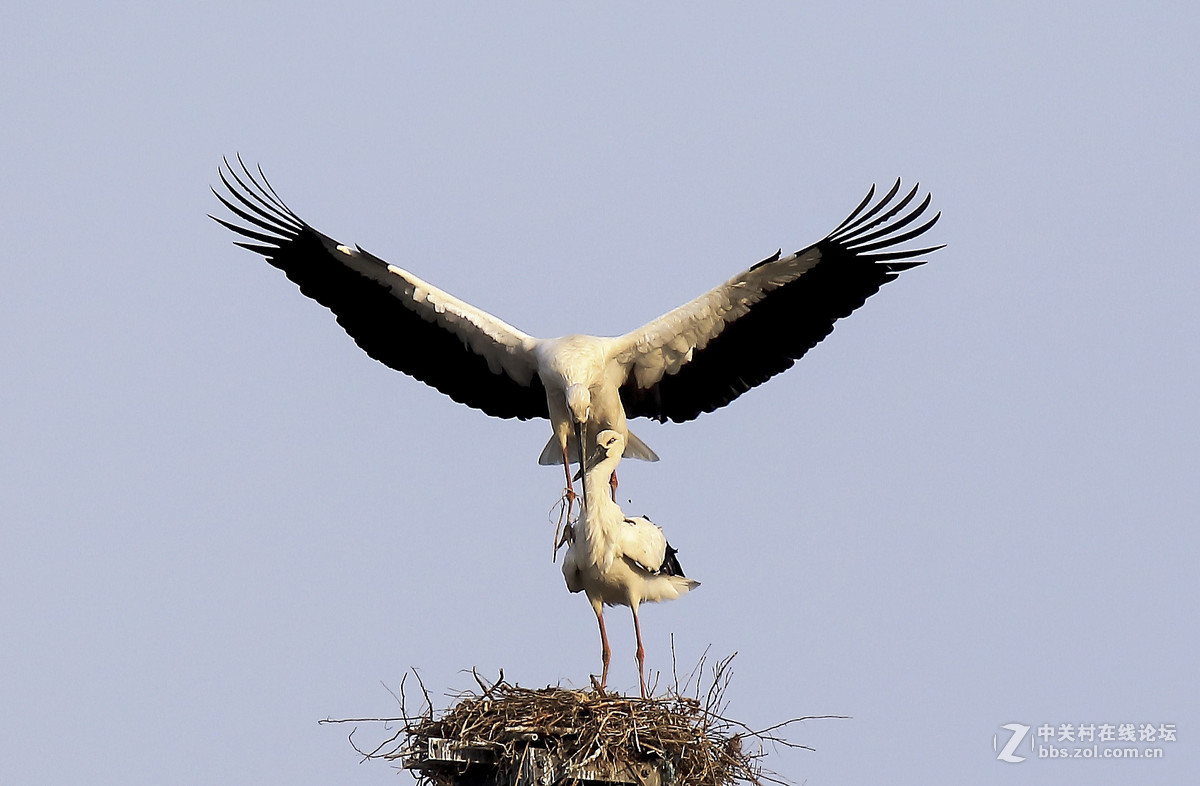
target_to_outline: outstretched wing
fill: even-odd
[[[228,193],[213,191],[222,204],[248,225],[241,225],[213,216],[216,221],[251,241],[236,244],[258,253],[300,287],[301,292],[332,311],[343,328],[368,355],[435,388],[455,400],[496,417],[526,419],[549,416],[533,350],[537,340],[511,326],[357,247],[349,248],[310,227],[283,203],[261,172],[252,174],[239,157],[240,175],[227,161],[219,176]]]
[[[683,422],[725,405],[790,366],[832,331],[835,322],[858,308],[885,283],[895,278],[903,270],[924,263],[914,258],[943,247],[896,248],[931,229],[941,213],[910,229],[928,209],[931,195],[906,212],[917,193],[917,185],[899,199],[900,180],[874,205],[875,186],[849,217],[822,241],[790,255],[775,254],[720,286],[624,336],[617,357],[629,371],[620,393],[628,416]]]

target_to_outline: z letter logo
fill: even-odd
[[[1000,727],[1013,732],[1001,751],[1000,749],[997,756],[999,760],[1011,763],[1018,763],[1024,761],[1026,757],[1014,755],[1014,752],[1032,727],[1016,723],[1010,723]],[[994,750],[999,748],[998,735],[994,735],[993,742]]]

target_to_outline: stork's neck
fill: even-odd
[[[612,500],[609,491],[609,481],[621,458],[620,453],[609,456],[587,469],[586,478],[587,497],[584,502],[586,508],[596,510],[602,507],[615,504]]]
[[[621,458],[618,453],[588,468],[586,475],[586,494],[580,520],[580,526],[576,529],[577,536],[581,538],[588,561],[607,570],[615,558],[615,543],[610,530],[613,522],[619,522],[624,519],[620,507],[611,497],[609,480]]]

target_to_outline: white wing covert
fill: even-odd
[[[623,523],[618,529],[616,548],[619,554],[641,566],[651,573],[658,573],[666,557],[667,543],[663,530],[644,517],[635,518],[625,518]]]

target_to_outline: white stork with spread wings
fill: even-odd
[[[213,194],[249,227],[212,217],[252,242],[236,243],[258,253],[298,285],[302,293],[330,309],[346,332],[373,358],[438,389],[455,400],[499,418],[549,418],[554,434],[539,458],[541,464],[564,463],[569,499],[574,500],[569,463],[582,460],[577,445],[593,445],[600,431],[613,429],[626,439],[625,456],[655,461],[656,454],[627,430],[626,417],[682,422],[717,409],[787,368],[830,333],[834,325],[902,271],[924,262],[916,258],[942,247],[897,248],[931,229],[941,213],[921,222],[932,196],[913,204],[917,186],[900,197],[900,180],[874,204],[874,185],[852,214],[821,241],[789,255],[777,253],[706,293],[623,336],[608,338],[579,335],[550,339],[535,338],[366,251],[337,242],[304,222],[279,198],[259,168],[257,177],[239,160],[241,175],[226,161],[219,175],[229,195]]]

